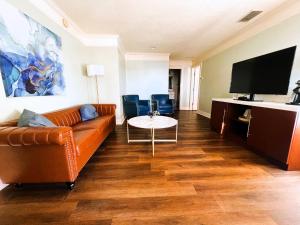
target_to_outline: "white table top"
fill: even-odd
[[[151,119],[150,116],[137,116],[139,117],[134,117],[130,119],[127,121],[129,125],[139,128],[149,129],[153,128],[155,129],[159,129],[171,127],[177,125],[178,121],[175,119],[169,117],[163,116],[153,116]]]
[[[270,102],[266,102],[246,101],[236,100],[228,98],[214,98],[211,100],[216,101],[217,101],[229,103],[238,104],[252,106],[268,108],[275,109],[284,110],[289,111],[300,112],[300,106],[296,105],[288,105],[284,103]]]

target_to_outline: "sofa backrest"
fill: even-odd
[[[44,114],[43,115],[53,122],[55,124],[58,126],[73,126],[80,122],[81,122],[80,110],[80,106],[76,106],[70,108],[59,110],[57,111]]]

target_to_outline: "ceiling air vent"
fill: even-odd
[[[263,12],[264,11],[252,11],[250,12],[245,16],[238,21],[240,22],[247,22],[249,21]]]

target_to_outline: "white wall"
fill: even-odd
[[[229,92],[232,64],[239,61],[257,56],[292,46],[298,45],[290,81],[289,91],[288,95],[282,95],[278,96],[274,95],[259,95],[256,97],[269,101],[284,102],[289,101],[292,91],[295,86],[295,82],[300,79],[300,31],[299,27],[300,21],[300,15],[297,15],[279,24],[260,33],[255,36],[232,47],[220,53],[209,58],[203,62],[202,73],[203,80],[201,80],[199,106],[199,111],[206,113],[210,113],[211,107],[211,100],[215,97],[233,97]]]
[[[118,62],[119,69],[119,73],[120,91],[119,99],[120,103],[120,113],[121,115],[119,119],[121,123],[122,121],[123,123],[124,117],[123,108],[122,95],[125,95],[126,93],[127,88],[126,85],[126,65],[125,56],[119,49],[118,54],[119,64]]]
[[[67,33],[61,28],[55,24],[33,7],[26,1],[9,0],[8,2],[27,14],[57,34],[62,38],[62,48],[64,68],[64,74],[66,85],[65,95],[61,96],[52,96],[30,97],[6,98],[3,85],[2,79],[0,79],[0,122],[17,118],[22,110],[26,108],[40,113],[54,110],[88,102],[90,97],[87,91],[87,78],[83,74],[84,56],[80,52],[84,52],[85,48],[81,43]]]
[[[150,99],[152,94],[168,94],[168,82],[169,64],[169,60],[150,60],[144,59],[146,60],[126,60],[126,94],[138,94],[140,97],[140,99]]]
[[[119,46],[109,47],[87,47],[54,22],[44,15],[36,8],[27,1],[8,0],[8,2],[40,23],[58,35],[62,38],[62,51],[64,67],[64,75],[66,83],[66,90],[63,96],[20,97],[18,98],[6,98],[3,86],[2,79],[0,79],[0,122],[18,118],[23,109],[26,108],[41,113],[76,105],[87,103],[97,103],[97,98],[96,79],[92,77],[87,77],[86,72],[86,64],[99,64],[104,65],[105,73],[104,77],[98,77],[99,93],[99,103],[112,103],[117,105],[116,115],[118,124],[122,122],[123,112],[121,101],[121,95],[126,93],[125,57],[119,50]]]
[[[191,87],[191,67],[185,67],[187,66],[183,67],[182,67],[181,71],[180,90],[180,110],[189,110],[190,108],[190,104],[189,106],[190,101]]]
[[[97,92],[96,88],[97,86],[96,79],[98,79],[98,85],[99,103],[112,103],[117,105],[116,114],[118,124],[122,123],[123,119],[123,109],[122,105],[121,98],[122,93],[125,93],[126,88],[125,79],[125,72],[124,63],[125,65],[124,55],[119,52],[118,47],[87,47],[85,53],[85,64],[100,64],[104,66],[104,76],[100,76],[96,78],[92,77],[88,79],[89,87],[89,92],[94,92],[90,95],[93,96],[93,102],[97,102]]]

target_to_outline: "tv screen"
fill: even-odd
[[[239,62],[233,64],[232,71],[232,77],[230,89],[230,93],[258,94],[280,94],[285,95],[288,91],[290,76],[293,64],[296,46],[281,50],[264,55],[249,59]]]

